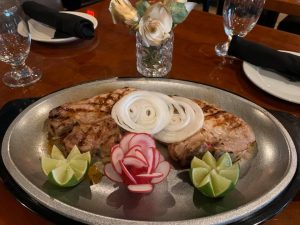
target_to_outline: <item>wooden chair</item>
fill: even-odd
[[[300,35],[300,17],[298,16],[289,15],[281,21],[278,26],[277,29],[280,30],[296,34]]]

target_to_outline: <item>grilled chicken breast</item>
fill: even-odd
[[[49,136],[55,139],[60,139],[65,151],[69,152],[76,144],[82,152],[88,151],[95,152],[100,148],[103,155],[109,154],[111,147],[119,142],[121,134],[120,129],[110,115],[113,105],[122,97],[137,89],[131,88],[122,88],[109,93],[98,95],[91,98],[71,103],[67,103],[57,107],[50,111],[48,124]],[[204,152],[209,151],[216,153],[225,152],[230,152],[235,159],[238,160],[251,149],[255,142],[255,136],[250,126],[243,120],[237,116],[227,112],[203,101],[199,100],[193,100],[202,108],[205,117],[203,128],[192,136],[181,142],[170,144],[167,146],[170,155],[173,160],[177,161],[183,166],[188,165],[193,156],[201,156]]]
[[[206,151],[210,151],[216,155],[217,155],[223,152],[229,152],[235,162],[243,157],[249,157],[248,153],[251,151],[255,144],[255,136],[250,126],[243,120],[237,116],[216,107],[204,101],[198,100],[194,100],[202,109],[204,113],[204,127],[187,139],[181,142],[175,143],[168,145],[168,150],[172,159],[179,162],[182,166],[187,166],[193,157],[193,156],[197,156],[201,157]]]
[[[124,88],[120,89],[117,89],[112,92],[99,95],[76,102],[68,103],[64,104],[53,109],[49,112],[48,123],[48,128],[49,136],[54,139],[60,139],[65,151],[70,152],[74,145],[77,145],[82,152],[89,151],[93,153],[100,149],[102,154],[108,154],[112,146],[119,142],[120,136],[120,130],[119,128],[110,115],[113,105],[122,97],[134,90],[133,88]]]

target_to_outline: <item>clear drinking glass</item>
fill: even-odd
[[[228,37],[228,41],[224,43],[220,43],[215,46],[215,51],[218,56],[227,56],[228,47],[233,35],[237,35],[241,37],[245,37],[247,33],[251,31],[256,24],[263,9],[264,4],[266,0],[224,0],[223,13],[224,28],[225,32]]]
[[[28,29],[27,24],[24,18],[23,12],[20,6],[17,1],[11,0],[1,0],[0,5],[0,60],[11,65],[12,69],[11,71],[4,74],[2,79],[5,85],[12,87],[22,87],[27,86],[38,81],[41,77],[41,72],[36,69],[30,68],[24,63],[30,51],[31,39]]]

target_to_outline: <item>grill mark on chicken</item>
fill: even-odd
[[[77,145],[81,152],[91,151],[93,152],[100,148],[103,155],[107,155],[111,148],[115,143],[119,141],[120,137],[120,132],[118,127],[111,117],[106,117],[108,118],[104,119],[97,123],[87,124],[82,124],[74,126],[71,132],[63,139],[63,143],[66,149],[68,150],[72,149],[74,145]],[[112,145],[108,145],[110,138],[115,140]]]
[[[179,162],[182,166],[187,166],[194,155],[195,156],[202,156],[206,151],[217,152],[229,152],[234,154],[237,159],[241,158],[247,151],[251,149],[255,142],[255,136],[250,126],[243,120],[237,116],[220,109],[201,100],[194,100],[203,110],[205,118],[203,128],[187,139],[179,143],[175,143],[168,145],[168,150],[172,159]]]
[[[88,151],[95,152],[101,145],[102,154],[109,154],[111,147],[119,142],[121,133],[120,129],[110,115],[113,106],[120,98],[137,89],[129,88],[121,88],[109,93],[102,94],[76,102],[63,104],[51,110],[49,114],[49,132],[50,136],[60,138],[65,148],[68,153],[76,143],[82,152]],[[170,156],[173,160],[179,161],[182,166],[186,166],[194,156],[201,156],[204,152],[209,151],[216,153],[219,152],[231,152],[239,159],[242,155],[248,152],[255,142],[255,136],[249,125],[241,118],[216,107],[201,100],[193,100],[202,108],[204,115],[204,127],[187,139],[179,143],[175,143],[167,145]]]
[[[221,111],[214,112],[210,114],[208,113],[204,113],[207,114],[206,117],[208,119],[214,117],[218,118],[219,117],[223,115],[223,114],[227,112],[223,111],[219,110]]]
[[[49,113],[48,129],[50,137],[62,139],[61,140],[65,151],[68,152],[72,149],[74,145],[77,145],[82,152],[91,151],[92,153],[97,151],[100,147],[103,154],[107,154],[112,146],[118,142],[120,138],[120,129],[111,117],[110,113],[114,104],[122,97],[135,90],[132,88],[120,88],[122,89],[117,89],[110,93],[101,94],[93,97],[70,103],[66,103],[51,110]]]

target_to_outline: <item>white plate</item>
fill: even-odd
[[[300,104],[300,82],[292,82],[286,78],[274,72],[269,71],[257,66],[251,64],[247,62],[243,62],[243,68],[246,75],[255,85],[272,95],[284,100],[295,103]],[[285,51],[286,52],[300,56],[300,53]]]
[[[62,38],[52,39],[54,35],[55,31],[55,29],[37,21],[33,19],[28,19],[28,24],[31,35],[32,40],[39,41],[39,42],[56,43],[64,43],[74,41],[80,39],[76,37]],[[62,13],[67,13],[77,15],[89,20],[93,23],[95,29],[97,27],[98,23],[97,19],[94,17],[88,14],[80,12],[63,11]]]

